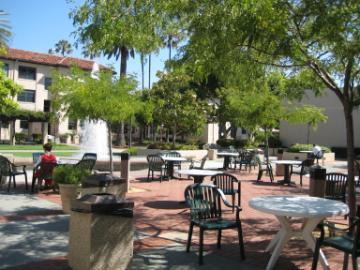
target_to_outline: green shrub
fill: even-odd
[[[128,154],[132,156],[137,155],[138,151],[139,150],[135,147],[129,147],[127,150],[128,153],[130,153]]]
[[[312,151],[313,147],[313,145],[311,144],[295,144],[291,146],[287,149],[288,152],[292,152],[297,153],[301,151]],[[321,149],[326,153],[330,153],[331,152],[330,148],[329,148],[325,146],[321,146],[320,144]]]
[[[162,143],[159,142],[155,143],[149,144],[147,148],[150,149],[170,150],[195,150],[199,149],[199,146],[195,144],[175,144],[175,146],[171,143]]]
[[[34,134],[32,135],[33,141],[37,144],[42,144],[42,135],[40,134]]]
[[[26,139],[28,135],[24,133],[15,133],[15,137],[16,143],[20,143],[25,142]]]
[[[79,167],[72,165],[60,165],[62,166],[57,166],[54,170],[53,174],[53,178],[57,184],[79,184],[85,178],[90,175],[90,174],[89,170]]]
[[[230,146],[232,146],[236,148],[242,148],[246,146],[248,142],[248,140],[244,140],[226,139],[219,139],[217,142],[218,145],[224,148],[226,148]]]

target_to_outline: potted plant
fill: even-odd
[[[83,168],[72,165],[63,165],[55,168],[53,174],[53,178],[55,182],[59,185],[59,189],[61,197],[62,205],[64,213],[70,213],[71,205],[72,200],[76,199],[79,185],[84,177],[86,177],[91,174],[89,171]]]

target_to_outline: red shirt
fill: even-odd
[[[48,153],[46,153],[42,155],[41,158],[41,163],[55,163],[57,162],[56,157],[55,155]]]

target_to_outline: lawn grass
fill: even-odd
[[[2,153],[6,155],[8,154],[13,155],[15,157],[32,157],[32,152],[6,152]],[[52,153],[58,157],[65,157],[74,156],[78,154],[78,152],[60,152],[62,151],[57,152],[52,151]]]
[[[15,146],[9,145],[0,145],[0,151],[3,150],[38,150],[43,151],[43,148],[41,144],[37,144],[39,145],[13,145]],[[76,146],[67,145],[63,144],[55,144],[57,145],[53,145],[53,151],[68,150],[79,150],[80,148]]]

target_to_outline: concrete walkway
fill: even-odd
[[[255,182],[257,170],[250,172],[228,171],[238,177],[242,182],[242,204],[243,210],[241,214],[245,240],[246,258],[245,262],[240,260],[237,236],[236,232],[232,230],[224,231],[222,249],[216,250],[216,234],[212,232],[205,232],[205,247],[204,266],[199,267],[197,263],[198,237],[198,229],[194,230],[192,247],[190,253],[185,253],[188,225],[188,211],[184,205],[179,203],[183,198],[183,191],[192,181],[188,179],[146,182],[147,170],[131,171],[131,189],[127,197],[135,202],[135,218],[136,235],[134,242],[134,255],[132,263],[129,269],[168,269],[180,270],[201,269],[264,269],[270,257],[269,253],[263,252],[266,246],[278,230],[279,224],[273,216],[260,213],[248,207],[248,200],[255,196],[271,194],[308,194],[308,178],[305,177],[304,186],[300,188],[298,175],[292,178],[298,183],[296,187],[281,186],[270,182],[267,176],[263,176],[263,182]],[[21,176],[17,181],[18,185],[16,190],[11,189],[9,194],[4,190],[0,191],[0,269],[15,270],[13,269],[62,270],[69,269],[66,258],[68,245],[68,232],[69,216],[62,213],[59,195],[49,192],[45,192],[35,195],[29,195],[25,191]],[[278,262],[275,269],[309,269],[312,258],[312,253],[300,239],[294,239],[287,245]],[[340,269],[342,262],[342,255],[338,251],[324,249],[332,269]],[[338,162],[330,169],[336,171],[344,171],[344,164]],[[225,212],[225,218],[233,218],[233,213],[229,210]],[[340,222],[347,222],[340,218]],[[28,177],[31,179],[31,170]]]

